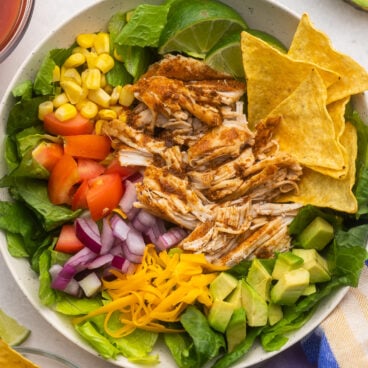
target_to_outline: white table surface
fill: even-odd
[[[368,70],[368,13],[354,9],[341,0],[277,0],[276,2],[288,7],[300,15],[304,12],[309,13],[314,24],[329,35],[335,48],[340,51],[349,54]],[[113,368],[112,364],[105,362],[77,347],[49,325],[34,308],[20,290],[18,286],[6,268],[4,261],[0,256],[1,285],[0,290],[0,307],[31,329],[32,333],[24,345],[41,348],[65,356],[80,367]],[[0,65],[0,100],[10,82],[14,73],[33,47],[48,35],[52,29],[56,28],[68,18],[85,7],[96,2],[93,0],[35,0],[33,15],[25,35],[11,55]]]

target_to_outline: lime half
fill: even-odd
[[[227,36],[222,39],[209,51],[204,60],[207,65],[218,71],[227,73],[238,79],[244,77],[244,70],[242,61],[242,57],[240,43],[240,34],[239,32],[233,33]]]
[[[247,29],[247,25],[241,16],[233,9],[229,6],[215,0],[177,0],[172,3],[169,11],[166,24],[161,34],[159,45],[159,53],[164,54],[172,52],[180,52],[203,59],[208,52],[225,35],[241,31]]]
[[[4,311],[0,309],[0,338],[6,343],[11,346],[15,346],[20,344],[27,339],[31,331],[27,328],[19,323],[14,319],[5,313]]]

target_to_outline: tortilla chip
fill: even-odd
[[[280,52],[264,41],[246,32],[242,32],[241,39],[242,58],[247,82],[248,116],[248,120],[250,127],[254,127],[260,120],[265,118],[275,107],[291,94],[310,73],[312,70],[317,69],[320,73],[323,79],[325,86],[328,87],[335,83],[340,77],[337,73],[319,67],[312,63],[294,60],[287,55]]]
[[[327,90],[318,70],[312,70],[302,83],[269,114],[267,119],[273,119],[279,115],[282,121],[275,127],[273,138],[278,142],[280,150],[288,153],[298,161],[302,165],[320,171],[324,169],[333,170],[340,174],[345,174],[345,156],[340,143],[336,140],[334,124],[327,110],[326,105]]]
[[[341,137],[341,141],[346,150],[349,159],[348,166],[349,168],[347,176],[341,180],[327,176],[307,168],[303,168],[303,175],[299,187],[299,194],[286,194],[278,200],[281,202],[296,202],[305,205],[309,204],[321,207],[326,207],[349,213],[356,213],[358,208],[357,201],[352,191],[355,181],[355,162],[357,154],[357,133],[355,128],[351,123],[346,123],[344,132]]]
[[[344,131],[345,127],[345,112],[346,106],[350,99],[350,96],[343,99],[332,103],[327,106],[327,110],[332,120],[334,125],[335,137],[337,143],[340,147],[344,158],[345,166],[344,170],[333,170],[325,168],[319,167],[309,167],[322,173],[333,177],[337,179],[342,179],[347,175],[348,169],[348,163],[349,159],[345,147],[341,143],[341,137]]]
[[[303,14],[296,31],[287,55],[295,60],[312,62],[323,68],[334,71],[342,77],[339,80],[328,88],[328,93],[327,104],[355,94],[361,93],[368,89],[368,72],[354,60],[348,56],[338,52],[334,49],[328,36],[322,32],[314,28],[307,14]]]

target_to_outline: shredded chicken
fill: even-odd
[[[143,182],[136,183],[137,201],[134,206],[143,209],[186,230],[189,234],[177,245],[185,251],[204,254],[213,263],[232,266],[247,258],[258,257],[272,257],[275,253],[289,249],[290,245],[288,226],[302,206],[296,203],[275,203],[278,196],[285,192],[298,191],[298,184],[303,169],[291,156],[280,151],[278,145],[272,138],[273,128],[280,122],[278,118],[259,123],[254,131],[249,129],[242,100],[246,87],[244,83],[233,79],[228,75],[216,72],[202,62],[189,57],[169,55],[153,65],[133,86],[136,103],[130,111],[126,122],[115,120],[103,124],[102,132],[112,138],[118,147],[119,159],[123,165],[136,165],[145,167]]]

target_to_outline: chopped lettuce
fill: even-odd
[[[29,99],[32,98],[33,92],[33,83],[31,80],[27,80],[23,82],[22,82],[18,85],[12,90],[12,93],[15,98],[25,99]]]
[[[14,135],[22,130],[30,127],[39,125],[40,123],[38,116],[38,108],[39,104],[47,100],[49,96],[39,96],[34,98],[20,101],[15,104],[11,109],[9,113],[6,129],[6,134],[10,136]]]
[[[165,334],[164,338],[167,345],[177,364],[181,368],[197,368],[201,367],[206,363],[217,356],[226,346],[225,340],[223,335],[211,329],[205,316],[199,309],[194,306],[189,306],[183,313],[181,316],[180,321],[186,331],[186,335],[180,334]]]
[[[68,49],[52,49],[44,59],[39,70],[38,71],[34,81],[34,92],[38,95],[53,95],[55,91],[55,88],[53,80],[53,74],[55,66],[61,66],[67,58],[72,54],[73,46]]]
[[[141,4],[134,9],[129,20],[116,37],[115,42],[121,45],[126,45],[144,47],[158,47],[158,45],[161,33],[166,23],[167,15],[170,7],[166,4],[161,5]]]
[[[96,327],[92,321],[88,321],[86,322],[75,326],[76,331],[103,357],[106,359],[115,359],[119,352],[117,348],[110,342],[108,338],[99,333]]]
[[[346,120],[351,122],[356,127],[358,135],[358,155],[356,161],[356,182],[354,188],[354,192],[358,202],[358,209],[357,216],[366,215],[368,214],[368,125],[365,124],[359,115],[357,111],[353,110],[351,106],[348,106],[346,113]]]

